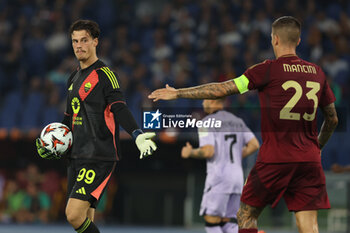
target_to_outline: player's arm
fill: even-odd
[[[171,100],[179,98],[200,99],[215,99],[234,94],[239,93],[239,90],[234,80],[229,80],[224,82],[214,83],[205,84],[193,87],[176,89],[166,85],[166,88],[159,89],[152,92],[148,97],[154,101],[163,100]]]
[[[72,117],[72,113],[68,110],[70,110],[69,108],[70,104],[68,102],[68,96],[67,98],[67,102],[66,107],[67,105],[66,109],[67,108],[65,112],[64,111],[64,116],[62,121],[61,123],[69,127],[69,129],[72,125],[72,121],[71,123]]]
[[[214,83],[204,84],[199,86],[187,88],[178,89],[177,92],[177,98],[181,98],[202,99],[215,99],[234,94],[239,93],[238,89],[234,81],[233,80],[229,80],[227,81],[218,83]]]
[[[66,101],[66,108],[64,113],[64,117],[61,123],[62,123],[69,127],[70,129],[71,125],[72,113],[71,103],[69,101],[69,94],[67,94]],[[74,71],[70,76],[67,81],[67,83],[66,87],[68,92],[71,91],[72,91],[73,85],[73,79],[75,76],[77,72],[78,71]]]
[[[42,141],[41,142],[40,138],[36,138],[36,143],[37,151],[40,157],[47,159],[60,159],[61,157],[61,155],[56,155],[50,151],[45,148]],[[70,115],[71,108],[69,108],[70,104],[69,102],[68,104],[68,98],[67,96],[67,101],[66,108],[62,122],[64,124],[69,127],[71,126],[71,113]],[[70,75],[70,76],[67,81],[67,88],[69,91],[70,86],[72,83],[72,79],[76,73],[76,71]],[[68,153],[70,152],[65,152]]]
[[[187,141],[186,146],[183,147],[181,153],[182,158],[188,158],[205,159],[209,159],[213,157],[215,152],[215,149],[213,145],[205,145],[198,148],[193,148],[192,145],[188,142]]]
[[[259,149],[260,145],[260,144],[257,138],[255,137],[251,139],[245,146],[244,148],[243,146],[242,153],[242,157],[244,158],[250,155],[251,155]]]
[[[248,86],[250,82],[252,83],[249,88],[249,90],[264,86],[269,80],[265,78],[260,78],[265,76],[270,67],[269,62],[264,62],[249,68],[244,74],[239,77],[224,82],[214,83],[205,84],[193,87],[187,88],[175,89],[166,84],[166,88],[158,89],[152,92],[148,97],[154,101],[163,100],[171,100],[179,98],[200,99],[215,99],[230,95],[241,93],[242,94],[248,91]]]
[[[126,104],[118,81],[117,76],[114,72],[110,71],[107,67],[102,67],[98,72],[99,77],[101,81],[104,86],[104,94],[108,104],[110,105],[110,111],[113,113],[115,121],[121,125],[125,131],[131,135],[135,141],[135,143],[140,151],[140,159],[147,156],[152,154],[157,148],[155,143],[151,140],[155,135],[155,133],[151,133],[149,132],[145,133],[140,129],[133,116]]]
[[[324,119],[323,124],[322,124],[320,132],[318,136],[318,138],[320,149],[322,149],[325,145],[333,133],[338,123],[338,119],[334,103],[332,103],[324,107],[321,107],[322,113],[323,111]]]
[[[140,151],[140,159],[147,156],[152,154],[157,148],[155,143],[151,140],[155,135],[154,131],[153,133],[149,132],[145,133],[140,129],[135,120],[133,116],[128,108],[125,103],[119,102],[114,104],[111,107],[111,112],[113,112],[114,113],[115,121],[119,123],[132,137],[135,141],[135,143]]]

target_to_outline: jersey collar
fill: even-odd
[[[295,54],[286,54],[284,55],[283,55],[279,57],[278,58],[278,59],[283,58],[295,57],[299,57]]]

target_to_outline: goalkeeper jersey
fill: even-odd
[[[68,157],[77,159],[90,159],[108,161],[113,161],[118,160],[119,136],[119,125],[115,121],[113,113],[110,111],[112,104],[120,102],[125,103],[123,95],[120,88],[120,83],[117,74],[109,69],[102,61],[98,60],[93,64],[85,69],[79,69],[72,73],[67,83],[68,92],[66,110],[65,114],[70,118],[70,127],[73,133],[73,142],[71,150]]]

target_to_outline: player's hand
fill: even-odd
[[[141,159],[150,155],[152,155],[152,154],[157,148],[156,144],[150,139],[157,135],[153,132],[148,132],[140,134],[136,137],[135,143],[140,151],[140,159]]]
[[[38,139],[37,137],[36,141],[36,145],[38,154],[43,158],[46,159],[60,159],[61,157],[60,155],[56,155],[56,154],[50,151],[44,147],[39,137]]]
[[[169,86],[167,83],[165,88],[158,89],[152,92],[148,97],[149,99],[153,99],[154,103],[155,102],[159,100],[170,100],[177,99],[177,89],[174,88]]]
[[[189,158],[193,148],[191,144],[188,142],[186,142],[186,146],[183,147],[181,153],[182,158],[186,159]]]

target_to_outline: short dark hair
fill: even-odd
[[[301,23],[295,18],[291,16],[284,16],[277,19],[273,22],[272,27],[273,32],[279,35],[284,42],[296,45],[298,44],[301,32]]]
[[[100,32],[99,26],[95,21],[89,20],[77,20],[71,25],[69,31],[71,36],[74,30],[75,31],[85,30],[91,35],[93,39],[98,38],[99,38]]]

